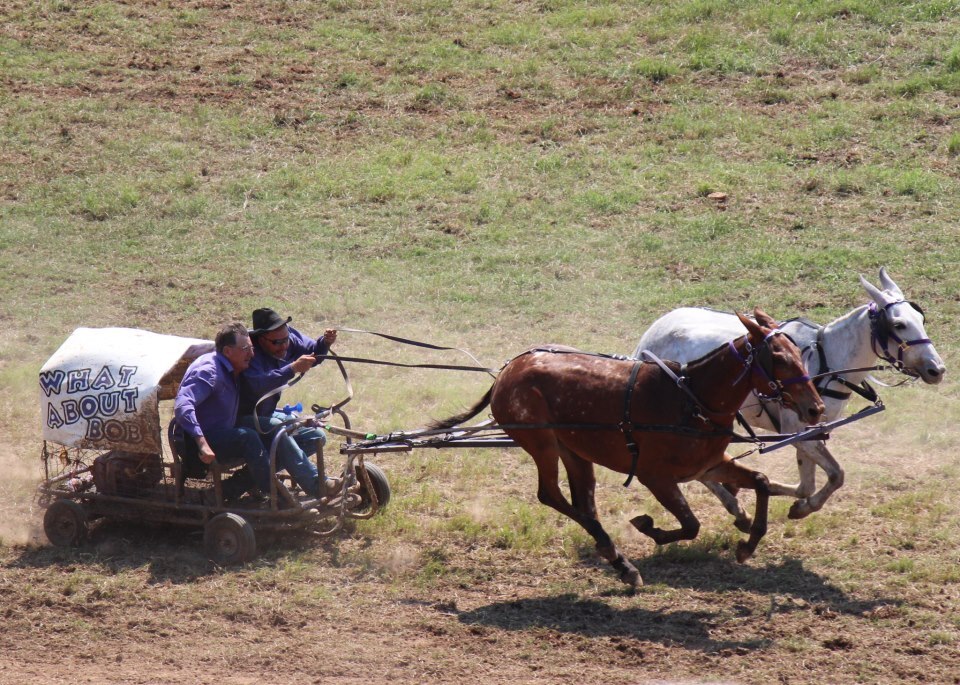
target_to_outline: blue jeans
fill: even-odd
[[[291,435],[285,435],[280,438],[277,447],[277,471],[286,470],[298,486],[310,495],[316,496],[319,492],[319,473],[312,456],[326,441],[326,437],[321,428],[304,427],[296,431]],[[274,438],[276,430],[284,420],[288,420],[290,416],[276,411],[271,417],[259,417],[261,429],[269,432],[259,436],[267,451],[268,459],[270,446]],[[241,416],[238,423],[243,426],[247,426],[255,432],[253,416]]]
[[[205,431],[206,440],[216,455],[216,461],[222,465],[229,465],[241,460],[245,462],[256,486],[263,492],[269,493],[270,489],[271,477],[269,465],[269,453],[264,447],[257,432],[251,428],[243,427]]]

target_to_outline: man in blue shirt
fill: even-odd
[[[247,369],[254,355],[252,344],[245,326],[239,322],[222,326],[215,339],[216,351],[200,356],[188,368],[181,382],[174,405],[175,420],[188,439],[193,439],[198,447],[200,460],[205,464],[217,462],[228,464],[242,459],[247,467],[224,482],[224,495],[227,500],[237,499],[255,484],[262,492],[269,492],[271,475],[268,455],[256,431],[251,428],[237,426],[240,392],[238,381],[241,373]]]
[[[275,410],[280,400],[280,392],[266,398],[256,407],[256,403],[268,393],[281,388],[298,374],[304,373],[324,360],[317,360],[314,355],[325,356],[336,339],[336,329],[327,329],[320,340],[315,340],[304,335],[289,325],[293,317],[282,318],[272,309],[262,308],[254,311],[252,316],[253,328],[249,331],[254,345],[254,357],[240,379],[240,425],[253,427],[255,410],[259,418],[261,430],[274,429],[290,416]],[[318,427],[305,427],[290,435],[282,437],[277,448],[277,470],[286,469],[297,484],[308,494],[323,497],[336,493],[341,484],[339,479],[327,478],[323,489],[320,488],[318,469],[311,457],[327,441],[324,432]],[[270,444],[272,433],[264,438]]]

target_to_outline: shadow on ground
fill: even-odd
[[[508,630],[543,628],[590,637],[625,637],[710,652],[732,649],[762,649],[770,644],[767,639],[718,640],[711,637],[711,631],[730,619],[730,611],[746,615],[755,614],[756,610],[736,603],[718,602],[718,611],[693,611],[681,609],[648,609],[641,606],[619,608],[608,605],[603,599],[583,598],[572,593],[557,596],[498,602],[457,614],[458,619],[465,624],[490,626]],[[647,587],[636,593],[638,597],[657,592],[658,585],[674,588],[688,588],[699,592],[724,594],[735,592],[770,596],[769,615],[806,611],[862,616],[881,606],[901,604],[898,599],[878,598],[867,601],[852,598],[819,575],[804,568],[801,560],[792,559],[765,566],[746,566],[718,557],[699,560],[696,564],[655,557],[638,565]],[[605,593],[607,597],[632,595],[635,591],[625,588]]]
[[[205,576],[225,572],[207,559],[204,550],[202,529],[172,526],[162,526],[114,521],[100,521],[92,526],[87,540],[81,546],[74,548],[61,548],[50,545],[26,547],[7,565],[18,568],[74,567],[86,565],[104,568],[116,572],[147,567],[150,583],[189,583]],[[251,565],[272,564],[278,559],[318,546],[317,540],[302,532],[292,531],[281,533],[261,531],[257,533],[257,556]],[[243,570],[249,566],[235,567]]]

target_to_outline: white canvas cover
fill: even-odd
[[[190,363],[199,356],[214,349],[212,341],[159,334],[130,328],[77,328],[44,365],[39,374],[43,439],[71,447],[90,449],[118,449],[141,453],[157,453],[161,452],[159,414],[159,401],[174,398],[181,379]]]

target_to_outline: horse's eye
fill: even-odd
[[[894,324],[894,328],[899,331],[905,330],[908,326],[904,323],[899,321]]]

